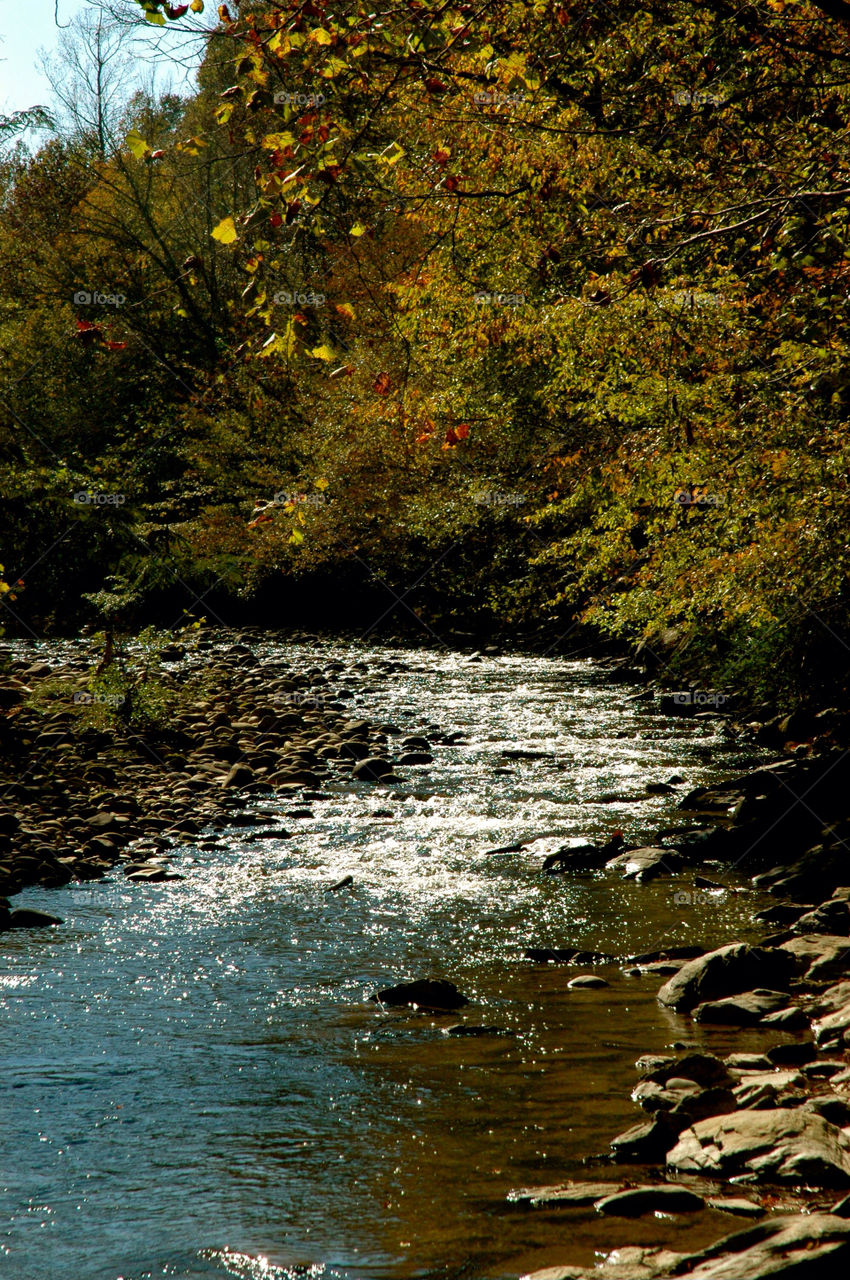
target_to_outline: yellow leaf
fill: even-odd
[[[367,229],[365,225],[359,222],[353,225],[350,230],[350,236],[359,237],[365,233]]]
[[[347,303],[336,304],[336,311],[347,318],[353,320],[355,316],[354,308],[351,304]]]
[[[213,238],[225,245],[233,243],[238,237],[234,221],[232,217],[225,217],[218,225],[211,234]]]
[[[332,348],[326,344],[322,344],[321,346],[311,349],[310,354],[315,358],[325,361],[332,361],[334,358],[334,352]]]
[[[271,150],[281,149],[293,145],[295,141],[294,135],[290,132],[279,132],[265,135],[261,141],[261,145],[265,148]]]
[[[293,529],[289,541],[292,543],[301,544],[304,540],[304,536],[298,529]]]
[[[325,478],[321,478],[315,481],[315,487],[322,491],[324,491],[328,486],[329,482]]]
[[[204,0],[192,0],[190,7],[193,12],[198,13],[202,13],[204,10]]]
[[[150,152],[151,149],[147,141],[142,138],[138,131],[134,129],[127,136],[126,141],[128,146],[132,153],[137,159],[141,159]]]
[[[317,44],[324,46],[332,44],[332,37],[326,30],[319,28],[309,32],[309,38]]]

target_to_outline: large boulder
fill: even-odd
[[[787,986],[794,968],[794,958],[786,952],[776,949],[755,948],[743,943],[732,943],[688,962],[661,988],[657,996],[661,1003],[679,1011],[688,1012],[702,1003],[745,992],[762,985],[768,980],[773,988]]]
[[[667,1165],[678,1173],[727,1177],[749,1174],[759,1181],[805,1183],[817,1186],[841,1187],[850,1186],[850,1136],[821,1117],[799,1108],[737,1111],[704,1120],[682,1132],[676,1145],[667,1154]]]

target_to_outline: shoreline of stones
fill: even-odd
[[[325,797],[321,785],[350,777],[359,781],[399,783],[398,769],[431,762],[430,741],[445,741],[433,725],[430,738],[406,734],[393,724],[377,725],[351,715],[345,704],[351,693],[343,688],[347,664],[333,660],[305,671],[282,659],[260,661],[249,642],[223,643],[216,633],[206,633],[197,645],[204,676],[202,691],[190,691],[171,716],[167,728],[142,733],[121,725],[82,728],[74,700],[88,690],[90,662],[81,655],[59,663],[12,661],[0,679],[0,931],[58,923],[56,917],[27,909],[13,910],[8,898],[31,886],[60,887],[122,871],[127,883],[146,884],[184,878],[172,868],[168,854],[179,849],[183,867],[192,865],[192,855],[220,847],[215,833],[230,828],[247,828],[242,841],[291,836],[282,823],[312,817],[305,804]],[[163,652],[170,681],[177,689],[193,675],[181,648]],[[52,698],[47,707],[31,705],[41,683],[49,680]],[[245,812],[250,800],[273,800],[273,806]],[[358,673],[367,669],[364,663],[351,663]]]
[[[630,1097],[649,1117],[611,1140],[607,1163],[626,1166],[620,1181],[572,1182],[513,1190],[508,1201],[527,1209],[564,1211],[566,1226],[578,1211],[631,1218],[714,1209],[754,1221],[693,1254],[646,1246],[618,1248],[593,1267],[564,1265],[533,1272],[523,1280],[764,1280],[787,1276],[796,1280],[830,1280],[850,1273],[850,777],[850,755],[836,739],[837,711],[820,716],[776,717],[760,738],[783,747],[784,756],[718,785],[694,789],[679,802],[684,825],[663,832],[657,848],[627,851],[610,860],[595,861],[592,846],[572,862],[566,849],[558,870],[616,869],[636,881],[693,870],[695,888],[707,894],[724,887],[696,872],[735,867],[778,901],[753,917],[767,932],[759,944],[734,941],[711,951],[676,946],[629,959],[565,950],[527,950],[528,959],[579,966],[619,963],[626,974],[655,974],[664,981],[657,995],[661,1005],[700,1025],[762,1032],[765,1052],[716,1055],[686,1051],[681,1040],[673,1044],[679,1055],[646,1053],[635,1065],[639,1080]]]

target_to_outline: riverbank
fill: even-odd
[[[758,1030],[763,1041],[760,1051],[734,1052],[723,1058],[702,1052],[659,1053],[656,1045],[634,1063],[639,1080],[630,1096],[649,1117],[611,1139],[611,1162],[629,1167],[618,1185],[576,1181],[514,1191],[510,1201],[534,1210],[562,1211],[566,1221],[586,1212],[631,1219],[658,1214],[686,1214],[709,1208],[758,1222],[695,1252],[678,1252],[644,1243],[615,1249],[595,1267],[556,1266],[532,1273],[527,1280],[649,1280],[677,1275],[702,1280],[761,1280],[769,1276],[832,1277],[844,1272],[850,1259],[850,927],[850,756],[827,728],[846,723],[837,711],[768,725],[774,737],[820,729],[809,742],[787,742],[784,757],[716,786],[695,789],[679,802],[686,823],[668,832],[662,847],[621,856],[624,875],[679,874],[682,904],[709,903],[718,883],[700,872],[741,868],[778,901],[754,917],[766,932],[759,945],[732,939],[721,948],[690,957],[674,947],[625,961],[626,973],[659,975],[658,1001],[681,1018],[683,1042],[691,1025]],[[614,958],[565,953],[533,958],[575,965],[600,979]]]
[[[95,728],[84,716],[110,696],[90,693],[92,664],[82,655],[57,663],[13,661],[0,687],[4,712],[0,742],[0,893],[7,901],[0,911],[0,929],[48,924],[32,913],[9,912],[8,898],[31,884],[51,887],[100,878],[120,866],[129,882],[146,884],[180,877],[167,858],[170,850],[196,842],[225,825],[255,828],[254,838],[286,839],[287,831],[275,821],[280,809],[243,813],[251,797],[288,795],[308,803],[329,775],[329,764],[360,779],[393,778],[395,766],[427,762],[429,742],[420,738],[408,739],[392,725],[380,727],[346,713],[344,692],[339,692],[342,663],[298,672],[287,661],[260,663],[242,636],[235,644],[202,639],[192,668],[179,650],[169,655],[159,675],[163,696],[172,695],[167,724],[135,729],[114,715]],[[196,687],[192,681],[202,663],[202,682]],[[281,816],[298,818],[298,810]]]

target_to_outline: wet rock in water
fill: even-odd
[[[787,1006],[789,999],[788,994],[759,988],[742,994],[700,1004],[691,1012],[695,1021],[720,1025],[751,1026],[760,1022],[763,1017]]]
[[[469,1001],[454,984],[446,980],[434,979],[420,979],[381,990],[371,996],[370,1000],[391,1007],[410,1006],[436,1012],[451,1011],[467,1005]]]
[[[334,892],[353,885],[354,881],[353,876],[349,874],[344,877],[335,883],[326,887],[327,892]]]
[[[425,765],[433,763],[433,756],[425,752],[411,752],[403,754],[399,761],[400,765],[404,766]]]
[[[391,776],[393,772],[393,766],[389,761],[378,757],[367,757],[356,764],[352,770],[352,776],[359,781],[378,781],[385,777]]]
[[[655,847],[647,847],[632,850],[619,854],[605,864],[605,870],[620,871],[624,879],[633,879],[641,884],[665,874],[672,874],[681,869],[682,862],[678,850]]]
[[[25,908],[20,908],[10,912],[7,929],[30,928],[37,928],[60,925],[65,922],[61,919],[37,910]]]
[[[817,1056],[817,1050],[813,1040],[804,1042],[788,1043],[773,1046],[766,1051],[765,1056],[773,1066],[785,1066],[798,1067],[814,1060]]]
[[[611,1216],[634,1217],[656,1212],[674,1213],[698,1211],[704,1207],[703,1197],[689,1188],[675,1184],[660,1184],[658,1185],[640,1186],[613,1193],[596,1202],[595,1207],[598,1212]]]
[[[668,1112],[659,1112],[652,1121],[636,1124],[610,1141],[614,1159],[624,1162],[653,1162],[663,1159],[669,1150],[676,1145],[680,1131],[675,1122],[670,1120]]]
[[[677,1143],[667,1154],[667,1165],[680,1173],[728,1177],[750,1174],[757,1181],[802,1183],[824,1187],[850,1186],[850,1136],[821,1117],[799,1108],[771,1110],[743,1110],[707,1119],[683,1131]]]
[[[723,1061],[713,1055],[694,1053],[672,1061],[671,1066],[666,1066],[651,1074],[649,1079],[665,1085],[674,1078],[683,1078],[706,1088],[728,1086],[733,1082],[733,1078]]]
[[[658,994],[659,1002],[678,1011],[688,1012],[700,1004],[748,991],[768,977],[775,986],[784,987],[789,981],[794,968],[794,958],[786,952],[776,949],[755,948],[743,943],[732,943],[690,961],[662,987]]]
[[[762,1026],[790,1032],[804,1029],[808,1026],[809,1020],[802,1008],[797,1005],[793,1005],[764,1015],[759,1023]]]
[[[587,1207],[595,1204],[602,1198],[612,1194],[612,1189],[619,1188],[619,1184],[610,1182],[581,1182],[569,1181],[565,1183],[548,1186],[521,1188],[510,1192],[507,1198],[509,1202],[530,1207],[556,1207],[560,1205],[569,1208]]]
[[[592,974],[584,974],[576,977],[570,980],[567,985],[569,989],[578,988],[597,988],[610,986],[605,979],[598,975]]]
[[[765,1215],[765,1209],[757,1202],[740,1197],[709,1197],[705,1203],[708,1208],[738,1216],[751,1217],[760,1217]]]
[[[657,1071],[672,1067],[675,1063],[675,1058],[664,1055],[655,1055],[649,1054],[644,1055],[635,1062],[635,1069],[641,1076],[645,1076]]]
[[[518,853],[523,851],[525,847],[522,843],[515,843],[515,844],[503,846],[498,848],[490,849],[484,851],[483,856],[491,856]]]
[[[687,1125],[692,1125],[706,1119],[722,1115],[735,1110],[739,1104],[733,1091],[725,1087],[713,1087],[685,1094],[668,1113],[680,1130]]]
[[[773,1069],[774,1063],[766,1054],[746,1053],[733,1053],[724,1058],[725,1065],[732,1070],[745,1071],[769,1071]]]

